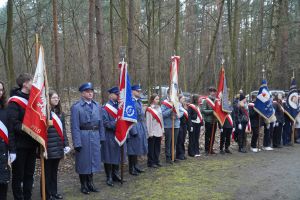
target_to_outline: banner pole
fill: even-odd
[[[40,162],[41,168],[41,184],[42,196],[42,200],[46,200],[45,182],[45,173],[44,168],[45,170],[44,157],[44,150],[42,145],[40,145],[40,160],[41,164]],[[36,44],[35,48],[36,60],[36,64],[38,63],[39,53],[39,47],[40,49],[39,41],[39,37],[37,32],[35,35]]]
[[[121,147],[121,184],[123,184],[124,180],[123,181],[124,173],[124,143]]]
[[[175,157],[175,143],[174,138],[175,140],[175,134],[174,123],[175,119],[174,112],[172,112],[172,160],[174,163]]]

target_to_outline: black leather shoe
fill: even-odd
[[[139,174],[134,167],[129,171],[130,174],[134,176],[138,176]]]
[[[232,153],[229,149],[225,149],[225,153],[232,154]]]
[[[107,178],[106,183],[107,185],[113,187],[114,186],[113,181],[111,178]]]
[[[161,167],[163,166],[159,163],[157,163],[156,166]]]
[[[84,187],[81,188],[81,193],[88,195],[90,193],[88,189]]]
[[[99,192],[99,190],[94,186],[93,179],[93,174],[87,175],[88,177],[88,179],[87,186],[90,192]]]
[[[225,155],[225,151],[224,150],[220,150],[220,154]]]
[[[58,194],[54,195],[55,199],[63,199],[63,196],[61,194]]]
[[[139,173],[141,173],[146,172],[140,168],[136,165],[134,166],[135,170]]]
[[[81,191],[80,189],[81,193],[88,195],[90,193],[87,187],[87,180],[88,182],[87,177],[87,175],[80,174],[79,176],[81,185]]]

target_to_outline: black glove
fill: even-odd
[[[80,152],[82,147],[76,147],[74,148],[76,152]]]
[[[100,144],[103,145],[104,145],[105,141],[100,141]]]

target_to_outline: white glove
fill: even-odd
[[[71,149],[69,146],[66,146],[64,149],[64,153],[65,155],[69,153]]]
[[[273,123],[273,129],[276,125],[277,127],[277,123]]]
[[[223,132],[223,129],[221,127],[220,132]]]
[[[232,132],[235,132],[235,128],[234,129],[233,127]]]
[[[277,123],[276,121],[276,127],[280,126],[279,125],[278,121]]]
[[[14,153],[10,153],[9,156],[9,162],[12,163],[16,160],[16,154]]]
[[[238,129],[241,130],[242,130],[242,125],[240,124],[238,124]]]
[[[266,127],[268,129],[270,129],[270,124],[267,124]]]
[[[190,132],[193,132],[193,127],[191,127],[190,130]]]

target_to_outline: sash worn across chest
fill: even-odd
[[[16,103],[24,109],[26,109],[28,102],[28,100],[24,98],[17,96],[13,96],[8,99],[8,103],[13,102],[15,102]]]
[[[7,128],[1,120],[0,121],[0,138],[2,138],[7,145],[9,141],[8,138],[8,132]]]
[[[63,125],[59,117],[53,112],[51,112],[52,117],[53,125],[56,130],[62,141],[64,141],[63,129]]]
[[[116,108],[109,104],[106,104],[104,107],[104,108],[115,120],[117,118],[117,114],[118,110]]]
[[[146,112],[149,112],[152,116],[157,121],[161,127],[162,128],[163,127],[162,124],[161,118],[159,117],[159,113],[154,109],[150,107],[149,106],[146,110]]]
[[[189,104],[189,107],[194,110],[197,114],[198,117],[201,123],[203,120],[203,118],[201,113],[199,107],[198,107],[193,104]]]

